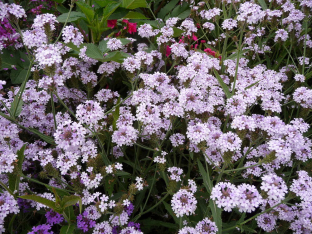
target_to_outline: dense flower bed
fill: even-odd
[[[0,2],[0,51],[1,55],[0,90],[0,233],[64,233],[120,234],[161,233],[196,234],[213,233],[312,233],[312,128],[312,81],[311,0],[222,0],[218,1],[140,0],[105,1],[101,0],[43,1],[39,2],[31,0],[12,3]]]

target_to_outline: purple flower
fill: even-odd
[[[48,230],[52,229],[51,228],[51,226],[47,224],[43,224],[41,225],[40,225],[33,227],[31,232],[28,232],[28,234],[53,234],[53,232]]]
[[[224,210],[229,212],[230,211],[237,205],[237,188],[232,184],[228,182],[220,182],[214,187],[213,188],[211,194],[211,199],[215,201],[219,208],[224,207]]]
[[[127,213],[129,217],[132,213],[134,209],[134,206],[131,202],[130,204],[124,207],[124,209]]]
[[[78,215],[77,218],[77,226],[78,228],[83,230],[83,232],[86,232],[91,228],[95,227],[96,223],[94,220],[89,220],[91,219],[87,218],[88,214],[85,210],[83,213]]]
[[[61,224],[59,223],[63,222],[64,218],[59,213],[55,212],[52,209],[48,211],[47,212],[45,215],[47,219],[47,223],[51,225],[56,224]]]

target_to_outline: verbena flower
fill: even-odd
[[[195,211],[197,207],[197,201],[195,198],[193,193],[188,191],[185,189],[180,189],[177,193],[173,195],[171,202],[171,206],[173,210],[177,217],[181,217],[185,215],[190,216],[188,215],[194,214]]]

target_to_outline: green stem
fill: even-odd
[[[136,222],[142,215],[147,213],[154,209],[156,207],[166,199],[169,195],[167,192],[166,195],[153,206],[147,210],[143,212],[138,214],[134,219],[133,221]]]
[[[54,43],[55,44],[58,42],[61,36],[63,31],[67,24],[69,19],[69,17],[74,6],[74,1],[72,0],[71,2],[69,11],[67,17],[60,33],[59,34],[59,35]]]

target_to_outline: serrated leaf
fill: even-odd
[[[179,1],[180,0],[172,0],[162,8],[159,12],[157,16],[158,18],[163,19],[164,19],[167,14],[172,11],[175,6],[176,6]]]
[[[10,74],[10,77],[12,84],[21,84],[25,79],[27,74],[27,70],[18,68],[17,70],[13,69]]]
[[[124,18],[133,19],[149,19],[141,13],[137,12],[130,11],[125,17],[124,15]]]
[[[72,11],[70,14],[67,22],[73,22],[80,19],[85,17],[85,14],[81,13],[83,12],[78,12]],[[65,13],[61,14],[61,15],[57,17],[57,21],[61,23],[65,23],[69,13]]]
[[[90,44],[92,43],[88,44],[87,43],[86,55],[91,58],[98,60],[103,60],[103,55],[100,49],[94,44]]]
[[[60,231],[60,234],[73,234],[75,230],[76,227],[72,224],[71,225],[67,225],[63,226],[62,227]]]
[[[61,206],[64,210],[67,207],[72,206],[78,203],[79,203],[80,214],[82,210],[82,202],[81,197],[74,195],[70,195],[72,196],[64,196],[61,203]]]
[[[65,7],[61,5],[59,5],[58,4],[57,9],[60,13],[65,13],[70,12],[68,11],[70,10]]]
[[[174,31],[173,37],[177,37],[181,36],[181,34],[185,31],[176,27],[173,27],[173,31]]]
[[[20,196],[18,197],[23,199],[30,200],[31,200],[42,204],[46,206],[47,206],[52,209],[56,212],[61,214],[55,205],[55,202],[51,200],[35,195],[22,195],[24,196]]]
[[[99,47],[98,48],[102,51],[100,52],[105,53],[109,51],[108,47],[107,49],[107,44],[108,40],[103,40],[99,43]]]
[[[76,3],[77,5],[80,9],[85,15],[89,23],[91,23],[94,18],[95,14],[95,12],[93,8],[86,3],[81,1]]]
[[[18,64],[19,60],[19,56],[17,52],[16,51],[12,51],[5,49],[1,51],[3,52],[1,53],[0,54],[2,63],[1,65],[1,69],[5,68],[12,69],[14,67],[16,68]]]
[[[147,4],[145,0],[122,0],[121,3],[121,7],[123,7],[127,9],[134,9],[142,7],[145,8],[147,7]]]
[[[128,9],[123,8],[119,7],[119,9],[118,7],[112,15],[109,15],[111,16],[107,19],[110,20],[125,18],[123,17],[126,16],[129,11]]]
[[[113,61],[120,63],[122,63],[123,62],[125,58],[126,58],[130,56],[126,53],[121,51],[116,51],[112,52],[109,52],[107,56],[103,57],[105,58],[101,60],[102,62]]]
[[[122,3],[118,2],[116,3],[115,1],[115,3],[111,3],[106,6],[103,11],[103,21],[104,19],[106,23],[107,22],[106,20],[111,16],[120,5]]]
[[[105,7],[109,4],[111,3],[115,3],[118,1],[110,0],[95,0],[96,3],[101,7]]]

